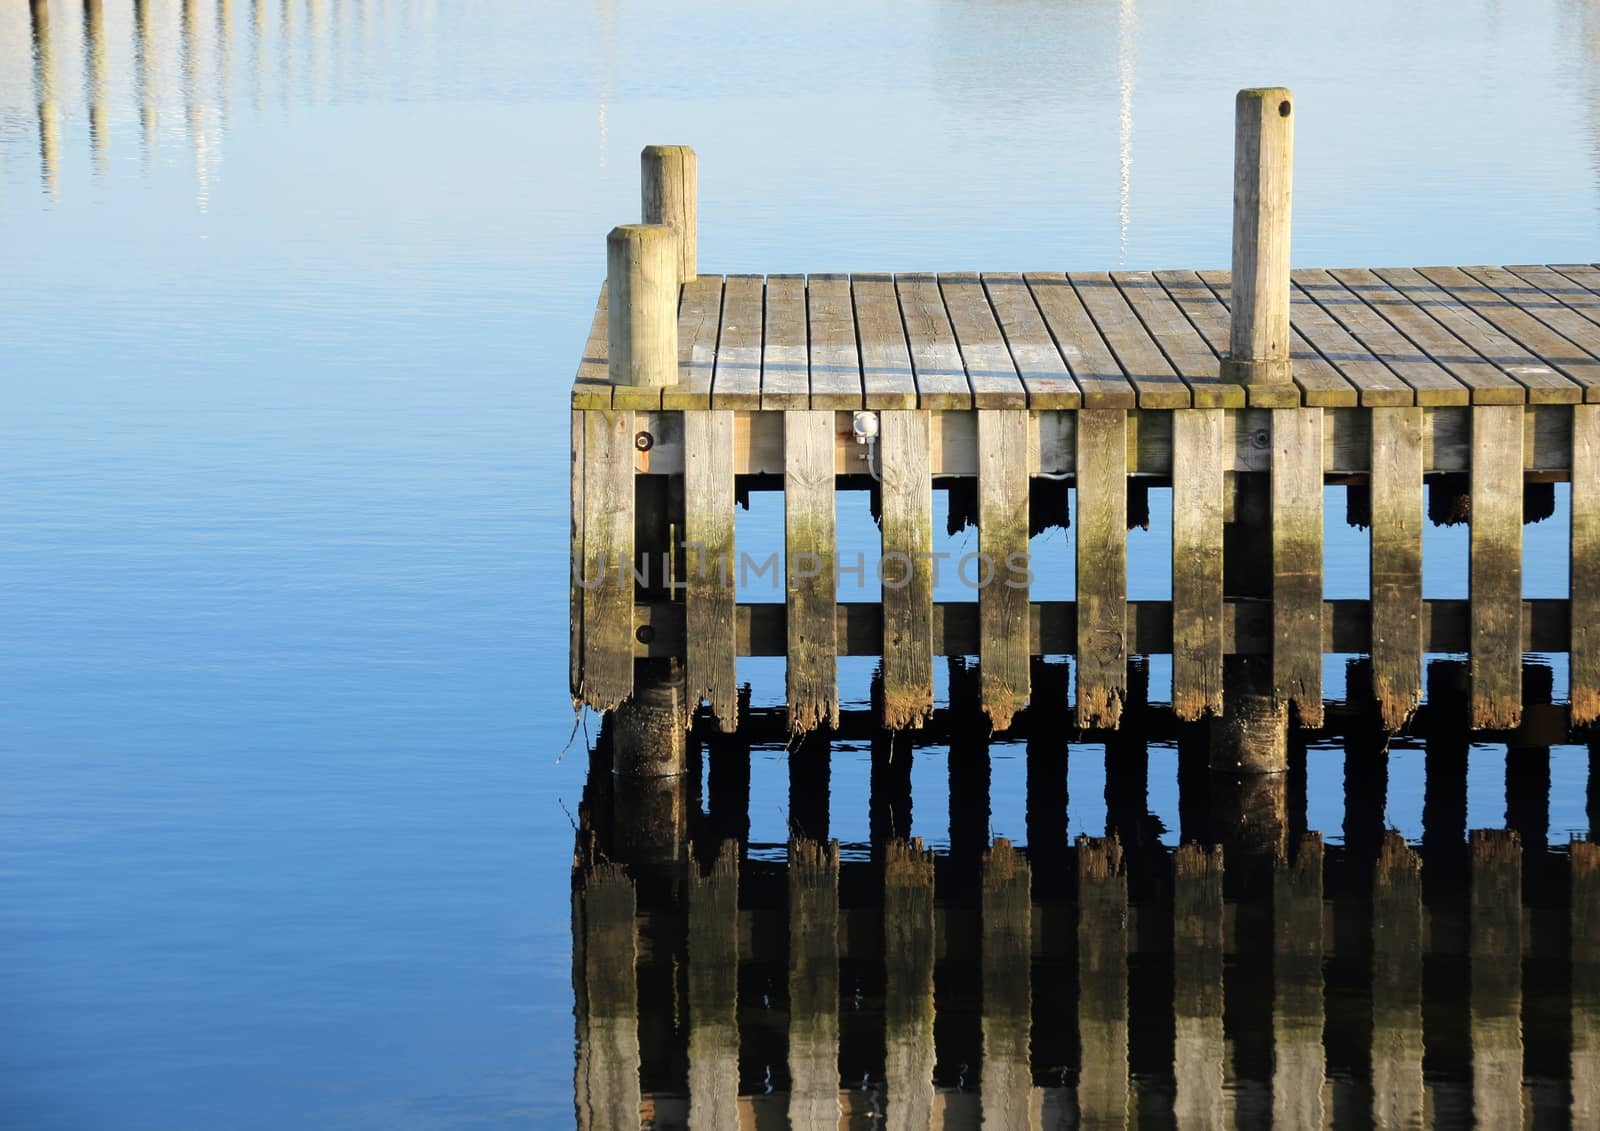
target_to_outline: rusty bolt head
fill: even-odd
[[[636,630],[636,638],[639,643],[648,645],[653,642],[655,635],[655,629],[650,625],[639,625]]]
[[[636,449],[641,452],[647,452],[654,446],[654,438],[650,432],[646,431],[641,431],[636,434],[634,441]]]

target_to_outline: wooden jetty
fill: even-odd
[[[1520,723],[1522,653],[1535,649],[1570,653],[1571,725],[1593,725],[1600,707],[1600,265],[1289,269],[1292,96],[1276,88],[1241,92],[1237,101],[1233,271],[701,275],[695,258],[695,157],[685,146],[644,151],[643,223],[611,232],[607,273],[572,393],[571,679],[574,701],[605,712],[645,698],[676,712],[660,725],[681,729],[700,700],[726,730],[737,726],[737,657],[785,655],[789,729],[800,733],[838,723],[837,657],[882,657],[881,724],[892,730],[921,725],[932,711],[934,656],[977,656],[982,706],[996,731],[1041,693],[1029,681],[1034,656],[1072,655],[1077,699],[1042,704],[1083,730],[1118,727],[1133,654],[1172,654],[1173,708],[1180,720],[1212,719],[1217,769],[1281,771],[1288,725],[1322,725],[1324,653],[1365,652],[1384,730],[1400,730],[1421,702],[1426,652],[1467,652],[1469,728],[1504,731]],[[735,501],[761,489],[784,492],[783,602],[737,602],[743,561],[733,535]],[[1151,485],[1172,488],[1172,600],[1128,600],[1126,533]],[[1337,602],[1323,599],[1324,485],[1349,487],[1349,521],[1371,528],[1371,597]],[[1550,513],[1554,482],[1571,482],[1570,599],[1523,599],[1522,524]],[[1423,520],[1470,521],[1469,600],[1424,600],[1421,585]],[[1067,521],[1067,487],[1076,497],[1076,600],[1031,601],[1030,534]],[[837,556],[837,491],[868,489],[883,540],[877,565]],[[934,490],[950,491],[950,525],[976,524],[977,552],[942,564],[933,554]],[[841,577],[864,570],[882,581],[881,603],[839,601]],[[972,601],[935,601],[934,578],[940,564],[976,593]]]

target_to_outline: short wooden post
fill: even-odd
[[[665,224],[618,225],[607,237],[608,345],[608,378],[614,386],[662,386],[676,383],[678,372],[678,238],[675,229]]]
[[[677,260],[678,282],[688,282],[697,278],[697,155],[691,147],[679,145],[651,145],[644,148],[641,154],[642,219],[645,224],[671,226],[678,234]]]
[[[1292,95],[1286,88],[1241,89],[1236,98],[1235,166],[1230,349],[1220,368],[1225,381],[1248,385],[1281,384],[1291,382],[1290,343],[1290,232],[1293,144]]]

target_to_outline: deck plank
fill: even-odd
[[[1136,393],[1079,297],[1064,273],[1027,273],[1024,279],[1059,349],[1082,393],[1082,406],[1088,408],[1116,408],[1129,409],[1137,407]]]
[[[1292,400],[1281,386],[1265,386],[1248,390],[1249,402],[1254,407],[1279,408],[1299,405],[1326,407],[1350,407],[1361,403],[1358,386],[1327,360],[1295,325],[1296,308],[1291,294],[1291,334],[1290,341],[1293,381],[1299,395]],[[1158,277],[1169,276],[1167,283],[1175,298],[1192,318],[1204,316],[1208,324],[1202,331],[1221,356],[1229,350],[1229,304],[1231,300],[1231,274],[1225,270],[1196,272],[1158,272]],[[1212,301],[1221,309],[1220,327],[1216,322],[1216,315],[1199,296],[1188,297],[1188,288],[1178,276],[1193,276],[1210,292]]]
[[[857,342],[856,323],[849,276],[840,274],[813,274],[808,281],[808,329],[811,346],[810,369],[811,406],[817,409],[851,410],[864,407],[861,364]]]
[[[1517,726],[1521,716],[1522,627],[1522,555],[1523,493],[1519,488],[1523,472],[1523,410],[1515,406],[1479,406],[1472,410],[1471,441],[1471,513],[1469,537],[1471,724],[1475,729],[1503,729]]]
[[[724,285],[721,277],[702,275],[683,284],[680,303],[679,330],[679,376],[677,384],[662,389],[662,408],[669,411],[703,409],[710,406]]]
[[[973,392],[937,278],[931,274],[904,274],[896,276],[895,282],[917,387],[919,406],[925,409],[963,410],[973,408]]]
[[[712,389],[712,408],[755,411],[760,408],[760,397],[765,288],[763,276],[731,275],[725,281],[723,309]]]
[[[609,355],[607,286],[602,283],[585,345],[573,386],[571,403],[574,410],[604,410],[612,407],[612,388],[609,377],[608,361]]]
[[[1193,402],[1192,394],[1145,328],[1109,274],[1093,272],[1069,273],[1068,278],[1136,392],[1140,409],[1169,409],[1190,407]]]
[[[1594,327],[1582,341],[1587,345],[1600,337],[1600,295],[1555,267],[1536,265],[1520,265],[1504,268],[1529,286],[1551,299],[1583,315]],[[1600,283],[1600,276],[1590,280],[1592,284]]]
[[[913,409],[918,407],[917,388],[893,277],[886,274],[857,274],[851,280],[856,324],[860,348],[865,407],[869,409]]]
[[[801,409],[810,407],[809,349],[806,304],[806,287],[804,277],[797,275],[774,275],[767,278],[761,380],[761,405],[764,410]]]
[[[1027,395],[1028,407],[1035,410],[1076,410],[1082,403],[1082,393],[1069,371],[1022,275],[1014,272],[983,275],[984,286]]]
[[[1027,394],[979,275],[974,272],[939,275],[939,284],[971,388],[974,408],[1027,408]]]
[[[1110,276],[1179,377],[1190,387],[1194,407],[1245,407],[1247,398],[1243,385],[1220,380],[1218,354],[1174,301],[1154,274],[1147,272],[1118,272]]]
[[[1077,721],[1079,728],[1116,728],[1127,691],[1128,652],[1126,602],[1127,580],[1127,413],[1123,410],[1085,409],[1079,411],[1076,461],[1078,494],[1076,552],[1077,598]]]

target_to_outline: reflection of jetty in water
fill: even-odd
[[[650,778],[613,773],[613,719],[594,752],[575,855],[573,918],[578,1039],[576,1101],[580,1128],[1343,1127],[1591,1126],[1600,1115],[1600,936],[1589,925],[1600,910],[1600,845],[1549,847],[1547,739],[1528,732],[1507,745],[1507,829],[1466,832],[1466,731],[1455,711],[1424,725],[1430,770],[1419,846],[1385,827],[1386,747],[1359,704],[1330,715],[1345,744],[1346,812],[1341,845],[1305,828],[1304,772],[1236,778],[1207,772],[1204,734],[1134,708],[1106,752],[1106,836],[1068,839],[1065,733],[1028,733],[1026,847],[990,837],[989,735],[975,702],[953,704],[926,735],[872,736],[869,839],[841,847],[828,826],[830,735],[822,732],[790,746],[787,849],[750,843],[751,735],[763,732],[761,712],[741,711],[746,726],[728,735],[701,718],[683,776]],[[949,849],[936,854],[910,839],[911,768],[922,744],[949,746]],[[1172,730],[1179,744],[1181,846],[1165,846],[1145,799],[1149,736]],[[1436,696],[1462,674],[1443,663],[1431,678]],[[972,697],[956,665],[951,698]]]

